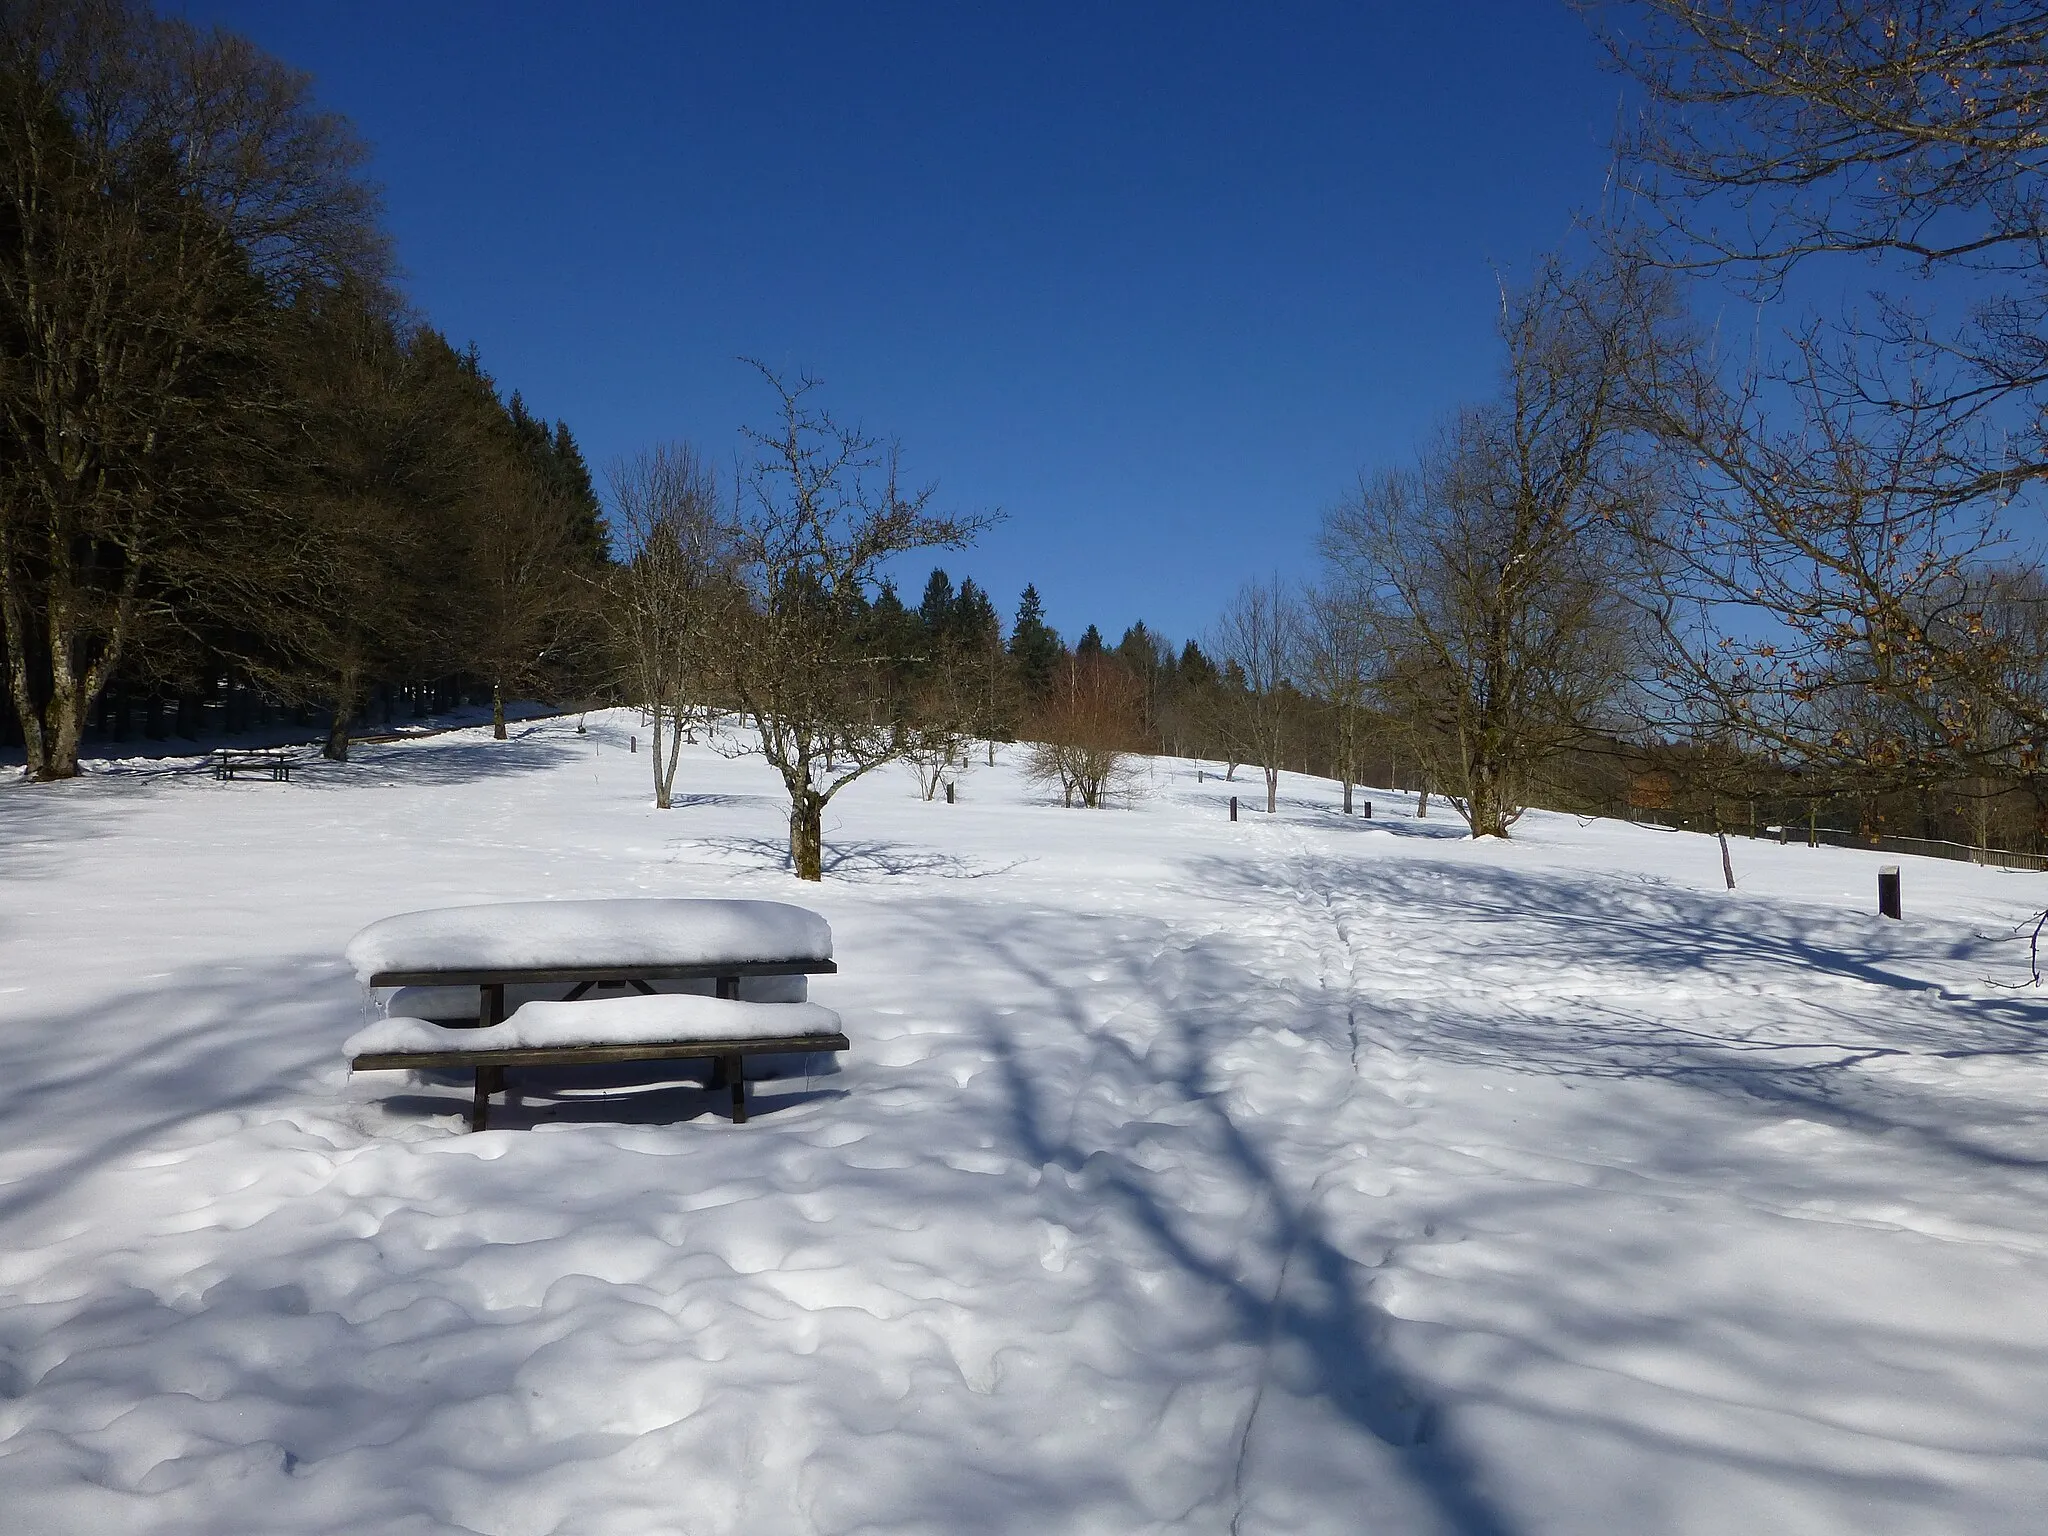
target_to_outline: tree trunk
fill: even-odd
[[[666,810],[672,807],[672,788],[680,757],[680,749],[688,724],[688,711],[681,708],[665,708],[658,704],[652,708],[651,759],[654,775],[655,807]],[[664,731],[664,716],[668,722]]]
[[[494,678],[492,686],[493,738],[501,741],[507,739],[507,732],[503,692],[501,682]]]
[[[353,719],[357,689],[356,681],[352,677],[344,680],[336,692],[332,718],[322,754],[325,759],[336,762],[348,762],[348,731]]]
[[[1343,780],[1342,788],[1343,802],[1343,814],[1350,817],[1353,813],[1353,785],[1348,771]]]
[[[1266,788],[1267,814],[1277,813],[1277,787],[1278,769],[1270,766],[1264,769]]]
[[[671,809],[671,774],[664,771],[664,759],[663,708],[657,704],[652,711],[651,758],[656,809]]]
[[[24,776],[35,782],[51,782],[77,776],[79,746],[83,732],[83,712],[92,703],[89,691],[80,687],[71,672],[67,646],[50,668],[50,698],[38,706],[25,642],[16,621],[15,604],[9,603],[8,620],[9,689],[25,744]],[[53,619],[53,642],[59,639]]]
[[[1503,807],[1492,785],[1482,781],[1475,785],[1468,805],[1471,825],[1470,830],[1473,838],[1490,837],[1506,838],[1508,834]]]
[[[800,880],[817,881],[822,880],[822,821],[823,799],[814,790],[806,789],[793,795],[789,822],[791,860],[795,874]]]
[[[1416,819],[1427,819],[1430,791],[1426,779],[1420,787]]]

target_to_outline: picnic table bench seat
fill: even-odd
[[[709,1059],[713,1064],[712,1087],[729,1086],[734,1123],[746,1121],[744,1057],[764,1053],[789,1054],[850,1049],[836,1013],[810,1003],[759,1003],[689,994],[655,994],[606,999],[526,1002],[503,1023],[487,1027],[453,1027],[418,1018],[384,1017],[357,1033],[343,1046],[352,1070],[400,1070],[420,1068],[469,1068],[475,1073],[471,1129],[486,1129],[489,1095],[503,1087],[506,1067],[578,1065],[632,1061]]]

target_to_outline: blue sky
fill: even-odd
[[[819,376],[836,414],[901,442],[914,477],[938,480],[942,505],[1003,509],[1006,523],[945,565],[990,587],[1007,618],[1028,579],[1070,639],[1093,620],[1112,636],[1137,617],[1175,637],[1198,633],[1247,576],[1311,576],[1314,528],[1361,467],[1400,458],[1440,413],[1491,385],[1496,278],[1567,239],[1571,213],[1599,199],[1619,90],[1581,21],[1553,0],[1245,6],[672,5],[188,0],[187,15],[232,27],[315,76],[323,103],[350,116],[372,146],[411,300],[543,416],[567,420],[596,468],[657,438],[686,438],[728,462],[741,424],[765,422],[771,398],[737,356]],[[913,600],[929,560],[903,576]]]

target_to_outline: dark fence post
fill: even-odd
[[[1368,800],[1361,803],[1361,810],[1362,818],[1368,820],[1372,819],[1373,815],[1373,811],[1372,802]]]
[[[637,754],[637,736],[629,736],[629,753],[633,754]]]
[[[950,805],[955,803],[955,783],[949,780],[945,785],[945,803]]]
[[[1878,874],[1879,909],[1882,916],[1902,921],[1901,886],[1900,866],[1882,866]]]
[[[1239,806],[1238,797],[1232,796],[1229,801],[1229,819],[1235,823],[1238,819]]]

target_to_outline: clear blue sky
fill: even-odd
[[[741,423],[766,421],[770,399],[737,355],[819,375],[836,414],[901,441],[914,476],[938,480],[944,505],[1003,508],[1008,522],[946,566],[991,588],[1007,619],[1028,579],[1069,639],[1094,620],[1112,637],[1137,617],[1177,638],[1199,632],[1246,576],[1311,574],[1314,527],[1361,466],[1403,456],[1438,414],[1492,382],[1495,277],[1566,239],[1571,212],[1599,199],[1618,92],[1583,24],[1558,0],[1457,0],[1313,5],[591,4],[186,0],[188,16],[233,27],[302,69],[372,143],[410,298],[459,345],[474,341],[500,383],[571,426],[596,468],[659,437],[684,437],[729,461]],[[903,577],[913,601],[929,561]]]

